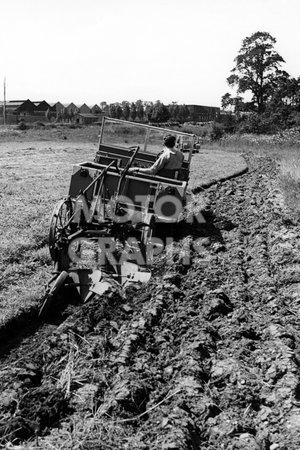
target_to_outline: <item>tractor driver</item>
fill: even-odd
[[[133,173],[131,172],[140,173],[154,175],[160,175],[161,170],[169,170],[174,171],[180,169],[183,163],[184,157],[181,151],[175,148],[176,138],[174,135],[169,135],[164,136],[163,143],[163,151],[159,154],[158,158],[152,166],[145,168],[133,167],[129,168],[128,173]]]

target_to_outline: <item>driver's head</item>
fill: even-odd
[[[172,135],[169,134],[164,137],[164,145],[169,148],[173,148],[175,145],[176,141],[176,137],[173,135]]]

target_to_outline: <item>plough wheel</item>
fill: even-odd
[[[39,317],[41,318],[45,318],[49,311],[52,306],[57,298],[57,295],[64,284],[68,276],[68,272],[64,271],[62,271],[55,280],[53,285],[50,289],[46,294],[42,305],[39,312]]]
[[[51,217],[49,235],[49,246],[50,254],[53,260],[56,261],[58,260],[58,244],[65,238],[70,234],[70,225],[68,222],[73,213],[72,208],[72,204],[70,199],[63,199],[56,204]]]

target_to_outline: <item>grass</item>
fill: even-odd
[[[237,153],[225,152],[210,146],[204,146],[198,154],[194,154],[192,157],[191,171],[190,175],[189,186],[192,189],[196,189],[200,186],[209,184],[215,181],[238,174],[247,169],[246,161]]]
[[[50,276],[52,268],[52,263],[48,252],[47,241],[49,222],[53,207],[60,198],[67,194],[73,163],[92,158],[95,152],[96,145],[67,143],[51,142],[36,142],[32,143],[12,142],[0,142],[0,164],[1,168],[0,177],[0,228],[1,232],[0,243],[0,327],[22,309],[26,309],[35,305],[42,294],[44,287]]]
[[[13,125],[7,126],[0,126],[0,143],[7,142],[30,142],[38,140],[39,141],[60,141],[80,142],[85,143],[89,142],[94,144],[97,143],[100,130],[100,126],[74,127],[68,124],[49,124],[42,128],[38,128],[33,126],[23,131],[19,130],[17,126]]]
[[[283,131],[273,135],[265,135],[245,134],[241,135],[239,134],[227,135],[220,140],[220,145],[225,148],[230,147],[232,150],[237,148],[241,150],[241,146],[245,150],[285,152],[286,150],[295,149],[299,148],[300,142],[300,128],[294,128],[292,129]]]

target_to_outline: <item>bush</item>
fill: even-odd
[[[222,115],[218,118],[216,122],[223,125],[225,133],[233,133],[236,131],[237,125],[237,120],[236,116],[231,114],[229,115],[225,114],[227,115]]]
[[[285,122],[281,114],[277,113],[270,114],[266,113],[259,115],[254,113],[246,117],[242,117],[238,125],[237,130],[238,132],[242,133],[267,134],[274,134],[282,129],[286,128]]]
[[[299,127],[300,125],[300,113],[298,112],[293,112],[295,113],[291,114],[287,121],[287,124],[289,128],[294,127]]]
[[[17,128],[19,129],[17,130],[22,130],[22,131],[27,129],[27,126],[25,122],[23,121],[25,120],[21,120],[18,124]]]
[[[223,124],[216,122],[214,122],[210,134],[210,138],[212,141],[216,141],[221,139],[224,136],[225,132],[225,128]]]

